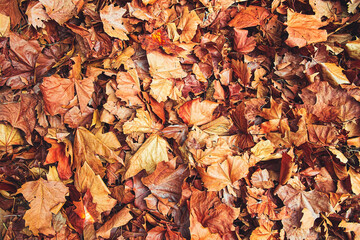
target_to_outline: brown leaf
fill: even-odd
[[[28,20],[31,25],[36,28],[44,28],[45,26],[44,22],[50,20],[50,19],[45,10],[43,5],[39,2],[32,1],[28,6],[26,12],[27,17],[28,15]]]
[[[217,192],[212,192],[200,191],[192,187],[192,196],[191,194],[189,209],[190,207],[190,231],[193,238],[202,239],[206,239],[206,237],[214,237],[210,239],[220,239],[217,234],[223,235],[230,232],[234,230],[233,221],[238,217],[239,213],[239,209],[234,208],[230,207],[223,203],[221,201],[217,196]],[[206,234],[207,229],[210,231],[204,237],[204,230]],[[215,236],[211,235],[215,234]]]
[[[111,229],[116,228],[126,225],[133,217],[130,213],[130,209],[126,208],[121,209],[119,212],[112,216],[113,217],[109,220],[96,231],[96,237],[110,238]]]
[[[142,179],[143,184],[148,187],[153,195],[158,198],[168,199],[173,202],[177,202],[180,200],[182,189],[182,184],[184,180],[189,174],[189,170],[185,165],[181,165],[175,169],[174,164],[170,162],[159,162],[154,172],[148,176]]]
[[[234,38],[235,50],[242,54],[247,54],[253,51],[256,45],[255,38],[253,37],[246,37],[248,36],[248,32],[247,30],[243,30],[239,28],[234,28],[235,34]]]
[[[104,29],[104,30],[109,36],[118,38],[122,40],[128,40],[127,34],[129,33],[129,28],[125,25],[124,24],[122,15],[123,16],[127,10],[124,8],[117,7],[113,5],[106,5],[100,12],[100,16],[103,23]]]
[[[14,27],[18,24],[19,24],[22,18],[21,11],[20,13],[18,2],[10,0],[0,0],[0,13],[10,17],[11,25],[13,27]]]
[[[53,76],[43,78],[43,83],[39,86],[42,93],[44,101],[45,109],[49,114],[53,116],[57,114],[64,114],[69,110],[66,107],[75,96],[74,83],[73,79],[65,79],[55,75],[51,75]]]
[[[18,191],[17,193],[22,193],[24,197],[30,204],[30,209],[26,211],[24,217],[26,224],[33,233],[33,234],[37,236],[41,233],[45,235],[56,234],[51,224],[52,220],[52,208],[56,207],[57,205],[65,203],[66,199],[65,198],[68,192],[68,188],[61,182],[55,181],[47,181],[41,178],[39,180],[26,182]]]
[[[12,126],[21,130],[25,133],[26,137],[26,141],[32,145],[31,137],[33,136],[31,134],[34,129],[36,124],[36,120],[35,109],[37,103],[37,99],[34,95],[26,94],[21,94],[19,102],[0,103],[0,120],[4,121],[8,121]]]

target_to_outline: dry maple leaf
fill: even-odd
[[[131,214],[130,213],[130,209],[126,208],[121,209],[119,212],[112,216],[113,217],[109,220],[96,231],[96,237],[110,238],[110,234],[112,229],[120,227],[125,225],[133,218]]]
[[[343,72],[344,69],[338,66],[334,63],[318,63],[320,64],[323,75],[324,79],[325,79],[331,84],[335,86],[342,84],[350,84],[350,82],[347,78],[345,74]]]
[[[44,101],[45,109],[46,112],[53,116],[57,114],[64,114],[69,110],[66,107],[74,97],[75,93],[74,85],[74,81],[71,79],[62,78],[56,75],[51,75],[53,76],[43,78],[43,83],[39,86],[42,93]]]
[[[57,168],[60,179],[65,180],[69,179],[72,175],[73,173],[71,169],[69,156],[66,154],[65,149],[65,144],[60,142],[59,144],[56,140],[45,137],[44,140],[51,144],[52,146],[49,150],[48,148],[48,153],[45,161],[44,164],[45,165],[53,163],[58,162]]]
[[[227,186],[232,187],[238,188],[235,183],[238,180],[247,176],[249,167],[247,159],[241,156],[228,156],[224,162],[220,163],[215,163],[207,167],[207,169],[203,168],[199,166],[197,169],[200,175],[205,187],[210,191],[219,191]]]
[[[213,114],[214,110],[218,107],[219,104],[208,100],[200,101],[200,97],[196,99],[192,100],[185,103],[179,108],[178,113],[180,117],[186,124],[193,125],[201,125],[209,122],[214,119]]]
[[[172,91],[174,86],[173,87],[174,83],[173,80],[169,79],[153,79],[150,86],[150,93],[154,98],[158,102],[165,102],[170,95]]]
[[[258,227],[251,233],[250,240],[274,240],[278,239],[276,235],[277,231],[272,230],[273,225],[274,227],[274,222],[271,221],[265,218],[260,218],[259,221],[260,226]]]
[[[251,5],[247,7],[243,7],[237,15],[229,22],[229,26],[239,28],[244,28],[256,26],[262,24],[263,24],[264,20],[270,15],[270,13],[266,8],[257,6],[255,6]]]
[[[40,232],[45,235],[54,235],[55,232],[52,226],[52,209],[60,204],[64,204],[66,200],[65,197],[68,193],[68,189],[62,182],[54,181],[47,181],[41,178],[39,180],[26,182],[18,191],[17,193],[22,193],[24,197],[30,204],[30,209],[26,211],[24,217],[26,225],[32,231],[34,235],[38,236]]]
[[[235,50],[242,54],[247,54],[253,51],[256,45],[255,38],[253,37],[248,37],[248,32],[247,30],[243,30],[239,28],[234,28],[235,34],[234,38],[234,42],[235,46],[234,45]]]
[[[139,108],[136,112],[136,117],[133,121],[129,121],[124,124],[123,126],[123,130],[124,134],[128,134],[136,132],[145,133],[155,133],[159,131],[163,128],[163,125],[155,121],[154,117],[152,117],[148,111],[145,111]]]
[[[189,206],[190,210],[190,231],[193,239],[206,239],[207,237],[211,237],[211,239],[222,239],[216,236],[220,234],[221,236],[234,230],[233,221],[238,217],[240,210],[229,206],[221,202],[221,201],[218,197],[216,192],[212,192],[200,191],[192,187],[192,194],[190,200]],[[203,234],[207,232],[208,228],[208,233],[204,236]]]
[[[48,0],[39,0],[45,8],[46,10],[47,15],[61,25],[63,24],[76,15],[76,7],[72,0],[60,0],[56,1]]]
[[[124,8],[117,7],[113,5],[106,5],[100,12],[100,16],[103,23],[104,29],[104,30],[109,36],[118,38],[122,40],[128,40],[127,34],[129,33],[128,28],[128,27],[124,25],[123,16],[127,10]]]
[[[116,77],[117,85],[116,96],[127,102],[129,106],[143,105],[143,103],[139,97],[138,95],[141,91],[139,80],[139,78],[136,69],[132,69],[127,72],[118,72]]]
[[[43,5],[39,2],[30,2],[30,3],[27,8],[26,13],[27,17],[28,15],[28,20],[31,25],[36,28],[44,28],[45,26],[44,21],[46,21],[50,20],[49,16],[47,15]]]
[[[187,73],[183,70],[178,57],[174,56],[168,55],[159,51],[153,51],[149,53],[147,53],[147,59],[150,67],[149,72],[153,78],[157,79],[166,78],[164,79],[171,78],[183,78],[187,76]]]
[[[75,182],[74,184],[78,191],[82,193],[86,193],[89,190],[93,199],[93,203],[96,204],[96,211],[100,214],[106,211],[110,211],[114,207],[117,202],[116,200],[109,196],[111,193],[101,178],[100,175],[96,175],[89,165],[85,162],[83,166],[76,171],[75,178]]]
[[[311,15],[307,15],[294,12],[288,9],[287,14],[287,23],[286,21],[287,26],[286,31],[288,32],[289,36],[285,43],[291,47],[296,47],[296,46],[300,48],[312,43],[323,42],[327,40],[327,34],[326,30],[319,30],[319,28],[324,26],[328,24],[328,22],[322,22],[317,16]]]
[[[105,169],[102,164],[101,157],[107,161],[111,163],[118,162],[123,164],[122,159],[118,156],[117,149],[122,147],[115,136],[111,138],[106,138],[98,137],[86,129],[81,127],[76,130],[74,145],[74,162],[73,169],[75,168],[79,169],[85,161],[94,171],[97,174],[104,176],[105,172]],[[110,132],[107,134],[115,134]],[[103,134],[99,132],[100,136]]]
[[[180,200],[182,189],[182,183],[186,177],[188,177],[189,173],[189,169],[185,165],[181,165],[175,170],[174,161],[162,162],[158,163],[154,172],[148,176],[142,179],[143,184],[148,187],[151,192],[154,196],[159,198],[168,199],[173,202],[177,202]]]
[[[304,103],[303,105],[299,105],[300,108],[305,108],[307,112],[313,114],[319,118],[319,120],[326,122],[335,121],[339,122],[348,121],[357,118],[360,114],[360,103],[351,97],[347,91],[338,88],[334,88],[330,86],[328,82],[324,81],[317,81],[302,90],[300,96]]]
[[[168,150],[169,146],[165,139],[156,134],[152,134],[143,144],[137,151],[128,161],[126,164],[126,172],[122,179],[127,179],[134,176],[142,170],[145,169],[148,174],[152,173],[155,169],[158,163],[164,161],[168,161],[167,148]]]
[[[200,23],[202,23],[200,19],[196,13],[195,10],[189,11],[188,7],[186,5],[183,10],[182,15],[178,24],[177,28],[181,30],[182,32],[180,36],[180,41],[188,43],[192,40],[196,33],[197,27]]]

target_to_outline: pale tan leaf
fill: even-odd
[[[46,12],[49,17],[54,20],[61,25],[63,24],[76,15],[76,7],[72,0],[59,0],[55,1],[51,0],[38,0],[43,4],[41,5],[45,6]]]
[[[196,13],[193,9],[190,13],[188,7],[186,6],[183,11],[182,16],[178,25],[178,29],[182,30],[182,32],[180,36],[180,41],[188,43],[192,40],[196,33],[197,28],[201,21],[197,14]]]
[[[124,25],[122,16],[126,13],[126,9],[118,7],[116,7],[113,5],[107,5],[101,10],[100,11],[100,16],[103,23],[104,29],[104,30],[109,36],[121,39],[122,40],[128,40],[127,33],[130,33],[129,32],[126,26]]]
[[[356,59],[356,60],[360,60],[360,39],[358,39],[356,40],[347,42],[345,46],[345,49],[347,53],[348,53],[350,57]],[[360,5],[360,0],[359,3]]]
[[[182,78],[187,76],[187,74],[182,68],[178,57],[165,54],[158,51],[154,51],[147,54],[147,59],[150,67],[149,71],[152,77],[156,79],[159,78]]]
[[[356,195],[360,194],[360,173],[356,172],[353,168],[350,167],[348,172],[350,176],[350,178],[352,190]]]
[[[9,17],[5,15],[0,13],[0,36],[3,37],[8,37],[10,30],[10,17]]]
[[[163,102],[167,100],[168,96],[170,96],[171,92],[173,88],[173,81],[168,79],[153,79],[150,86],[150,94],[155,98],[158,103]]]
[[[28,16],[28,20],[31,25],[36,28],[44,28],[45,26],[44,21],[46,21],[50,20],[49,16],[47,15],[43,5],[39,2],[31,1],[29,4],[26,11],[26,15]]]

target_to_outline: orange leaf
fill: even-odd
[[[247,30],[243,30],[239,28],[234,28],[235,33],[234,40],[235,46],[235,50],[242,54],[246,54],[252,52],[254,49],[256,45],[255,38],[253,37],[247,37],[248,33],[248,31]]]
[[[26,182],[18,191],[17,193],[22,193],[24,197],[30,204],[30,209],[26,211],[25,216],[24,214],[25,224],[33,233],[33,234],[37,236],[41,233],[45,235],[56,234],[52,226],[52,214],[51,210],[59,204],[63,204],[66,200],[65,197],[68,193],[68,189],[62,182],[54,181],[47,181],[41,178],[39,180]]]
[[[270,14],[268,10],[263,7],[255,6],[250,5],[250,6],[242,8],[239,13],[235,16],[235,18],[230,21],[228,25],[232,27],[240,28],[244,28],[251,27],[259,25],[263,23],[265,19],[267,19]]]
[[[296,46],[300,48],[312,43],[323,42],[327,40],[327,34],[326,30],[319,30],[319,28],[324,26],[328,24],[327,21],[323,22],[317,17],[313,15],[306,15],[294,12],[288,9],[287,13],[288,17],[287,22],[288,27],[286,29],[290,37],[284,42],[291,47],[296,47]]]
[[[52,145],[53,146],[49,149],[48,150],[48,154],[44,163],[44,165],[50,164],[53,163],[58,162],[57,170],[58,170],[59,177],[63,180],[69,179],[72,175],[72,172],[69,161],[69,156],[66,156],[65,149],[65,144],[63,143],[58,143],[57,140],[51,139],[46,137],[43,139]]]
[[[190,125],[201,125],[209,122],[213,120],[214,118],[213,113],[219,104],[211,101],[205,100],[201,102],[199,98],[189,101],[184,104],[179,108],[178,113],[180,117],[186,123]]]

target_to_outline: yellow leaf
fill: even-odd
[[[14,129],[11,125],[5,124],[0,124],[0,147],[4,147],[6,148],[13,145],[20,145],[24,144],[24,142],[19,130],[15,128]]]
[[[167,149],[169,146],[167,142],[163,138],[156,134],[152,134],[138,150],[129,160],[126,165],[127,169],[123,179],[127,179],[134,176],[142,170],[145,169],[148,174],[151,174],[155,169],[157,164],[162,161],[168,161]]]
[[[77,171],[75,181],[75,185],[78,191],[84,193],[89,189],[93,199],[93,203],[95,203],[97,212],[101,214],[101,213],[105,211],[109,211],[116,205],[117,201],[108,195],[112,194],[101,178],[100,175],[96,175],[89,165],[85,162],[83,166]]]
[[[344,69],[338,66],[334,63],[320,63],[320,64],[324,78],[331,84],[333,85],[346,84],[350,84],[350,82],[347,78],[345,74],[343,72]]]
[[[356,40],[347,42],[345,46],[345,49],[347,53],[348,53],[351,58],[358,60],[360,60],[360,39],[358,39]]]
[[[162,129],[163,128],[162,124],[158,123],[150,116],[149,112],[145,111],[141,109],[138,109],[136,113],[136,117],[133,121],[129,121],[124,124],[123,126],[123,130],[124,134],[129,134],[134,132],[147,133],[154,133]]]
[[[273,154],[273,153],[275,149],[274,145],[272,144],[270,140],[265,140],[267,141],[261,141],[256,144],[252,149],[251,147],[251,151],[254,155],[256,157],[260,160],[258,161],[268,160],[282,157],[282,154]]]

